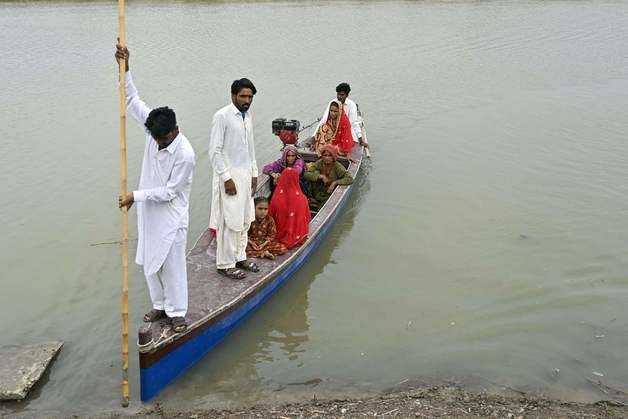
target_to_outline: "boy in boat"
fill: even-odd
[[[245,255],[248,241],[247,233],[251,223],[255,218],[253,198],[257,185],[258,171],[255,154],[252,119],[249,109],[257,90],[250,80],[243,78],[233,82],[231,86],[231,103],[216,112],[213,116],[209,148],[209,159],[213,169],[212,190],[212,201],[209,225],[210,230],[215,231],[217,244],[216,255],[216,265],[219,273],[231,279],[240,280],[246,277],[244,270],[258,273],[259,267]]]
[[[192,175],[195,162],[195,153],[187,138],[179,132],[174,111],[167,107],[151,109],[140,99],[129,69],[129,51],[118,44],[115,55],[118,63],[124,62],[126,73],[126,96],[127,112],[145,128],[147,133],[139,185],[139,189],[119,198],[119,207],[130,208],[137,201],[138,227],[138,241],[136,263],[143,266],[153,308],[142,318],[146,322],[152,322],[168,316],[175,332],[182,332],[188,327],[185,319],[188,303],[188,296],[186,262],[186,243],[189,214],[189,198],[192,182]]]
[[[252,222],[248,232],[248,244],[246,250],[247,257],[258,258],[264,257],[273,260],[275,256],[283,254],[287,251],[286,247],[281,243],[276,240],[277,229],[274,219],[268,215],[269,207],[269,200],[264,197],[259,197],[254,199],[255,209],[255,220]]]

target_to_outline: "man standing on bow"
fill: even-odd
[[[115,56],[119,63],[124,61],[125,68],[126,98],[127,112],[146,129],[146,141],[138,190],[119,198],[119,207],[130,207],[137,201],[138,226],[138,240],[136,263],[143,266],[153,308],[142,318],[146,322],[152,322],[168,316],[175,332],[182,332],[188,327],[185,318],[188,305],[188,296],[186,262],[186,245],[189,216],[189,198],[192,182],[192,175],[195,162],[195,154],[191,145],[185,136],[179,132],[174,111],[167,107],[159,107],[151,110],[140,98],[129,70],[129,50],[118,44]]]
[[[209,148],[209,159],[213,169],[212,192],[212,201],[209,228],[215,230],[217,243],[216,262],[218,272],[229,278],[237,280],[243,279],[246,275],[244,271],[259,272],[259,267],[246,257],[246,248],[248,241],[248,229],[255,216],[253,200],[257,185],[258,169],[256,161],[251,115],[249,109],[257,90],[250,80],[243,78],[233,82],[231,86],[231,103],[217,111],[213,117]]]

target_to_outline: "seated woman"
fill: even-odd
[[[354,143],[352,133],[351,124],[346,114],[343,109],[343,104],[337,100],[333,100],[330,104],[327,119],[324,123],[320,125],[314,136],[314,140],[312,144],[312,149],[320,156],[324,145],[331,145],[335,146],[339,154],[346,155],[349,160],[354,161],[351,153]]]
[[[299,184],[299,174],[297,170],[293,168],[288,167],[283,170],[270,203],[269,213],[275,220],[277,227],[277,239],[289,249],[301,244],[306,240],[309,230],[309,223],[311,218],[308,205],[308,201]]]
[[[304,175],[304,179],[310,183],[310,207],[316,211],[320,209],[330,196],[337,185],[348,185],[352,183],[353,179],[343,165],[336,161],[337,157],[337,153],[336,149],[333,145],[329,144],[322,147],[321,154],[321,158],[314,163],[310,165]]]
[[[273,192],[276,185],[281,174],[286,167],[292,167],[298,171],[299,177],[303,173],[305,164],[303,159],[294,145],[285,145],[281,158],[264,166],[262,172],[270,176],[272,181],[271,186],[271,192]]]
[[[246,249],[247,258],[260,258],[264,257],[270,259],[274,259],[276,255],[284,254],[287,250],[285,246],[276,240],[276,225],[272,217],[268,215],[269,207],[269,202],[267,198],[259,197],[254,199],[255,209],[255,220],[252,222],[248,232],[248,243]]]

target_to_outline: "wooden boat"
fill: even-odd
[[[170,328],[167,322],[163,320],[142,326],[139,331],[138,344],[140,371],[141,401],[150,400],[175,379],[195,364],[261,305],[297,271],[317,248],[345,207],[353,189],[353,185],[338,186],[325,204],[312,218],[309,228],[309,237],[304,244],[273,260],[256,259],[261,271],[257,273],[247,272],[247,278],[239,281],[228,279],[217,273],[215,265],[216,244],[208,230],[203,232],[187,256],[189,307],[186,318],[189,325],[185,332],[176,335]],[[353,151],[356,163],[342,158],[338,159],[356,180],[362,163],[363,149],[356,145]],[[258,182],[257,195],[269,196],[269,176],[261,175]],[[317,157],[313,152],[300,150],[306,163],[315,161]]]

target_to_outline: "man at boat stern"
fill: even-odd
[[[231,88],[231,103],[217,111],[213,116],[209,146],[209,159],[213,169],[212,190],[212,200],[209,227],[216,235],[216,265],[219,273],[237,281],[246,277],[244,270],[258,273],[259,267],[246,257],[247,235],[250,224],[255,218],[253,199],[257,185],[258,170],[255,153],[252,119],[249,109],[257,90],[248,78],[233,81]]]
[[[189,198],[195,161],[195,153],[187,138],[179,132],[174,111],[167,107],[151,109],[140,99],[129,69],[129,50],[117,44],[115,56],[118,62],[124,62],[126,72],[125,76],[127,112],[146,129],[146,141],[138,190],[119,198],[119,207],[129,209],[137,201],[138,229],[138,239],[136,263],[143,266],[153,308],[142,318],[146,322],[152,322],[168,316],[175,332],[182,332],[188,327],[185,318],[188,305],[188,295],[186,261],[186,246],[189,217]]]

